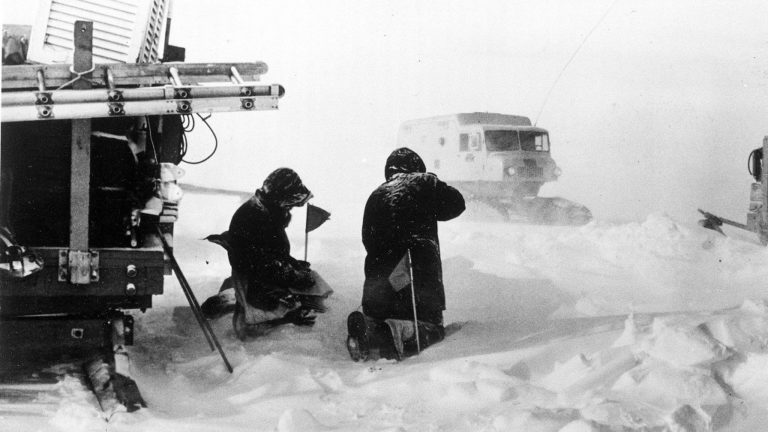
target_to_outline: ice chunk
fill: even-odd
[[[710,423],[710,418],[704,412],[689,405],[686,405],[681,407],[672,414],[668,421],[669,430],[675,432],[694,432],[711,430]]]
[[[750,312],[758,314],[764,314],[768,313],[768,303],[763,299],[745,299],[741,306],[742,311]]]
[[[638,361],[630,347],[620,347],[606,350],[599,353],[591,358],[581,355],[571,359],[565,364],[556,366],[555,370],[542,381],[547,388],[560,392],[562,396],[569,400],[591,394],[600,389],[612,386],[618,377],[636,365]]]
[[[537,410],[535,413],[527,410],[513,410],[502,414],[500,414],[493,418],[492,425],[494,431],[515,431],[538,432],[557,432],[573,418],[564,418],[568,413],[548,411],[549,410]]]
[[[571,358],[564,363],[556,362],[553,371],[542,379],[542,383],[545,388],[554,391],[561,391],[573,384],[584,377],[589,373],[591,362],[584,354],[580,354]]]
[[[336,393],[342,390],[346,387],[342,379],[336,371],[332,370],[327,370],[325,371],[319,371],[312,374],[312,378],[322,387],[325,392],[330,393]]]
[[[712,336],[725,346],[739,352],[762,352],[768,349],[768,320],[762,315],[746,314],[724,316],[707,323],[706,328]]]
[[[603,401],[598,403],[589,405],[581,409],[581,413],[584,418],[595,422],[601,425],[608,426],[609,430],[621,430],[625,428],[631,430],[647,430],[656,428],[664,425],[665,421],[662,414],[656,408],[632,402]],[[608,428],[601,428],[597,430],[603,430]]]
[[[694,327],[683,325],[668,325],[664,320],[656,319],[654,323],[653,335],[654,341],[647,352],[651,356],[679,367],[698,366],[707,365],[725,358],[729,355],[725,346],[717,341],[698,326]]]
[[[598,429],[592,426],[590,423],[583,420],[576,420],[567,424],[561,428],[558,432],[598,432]]]
[[[748,395],[749,399],[755,402],[760,406],[768,406],[768,354],[748,354],[745,361],[736,368],[730,381],[735,392],[740,395]]]
[[[613,347],[621,347],[635,344],[647,333],[651,323],[651,319],[649,315],[636,315],[632,312],[625,321],[625,326],[622,335],[613,343]]]
[[[332,429],[320,423],[309,411],[302,409],[290,409],[283,412],[278,421],[277,432],[304,432],[327,431]]]
[[[658,408],[666,413],[670,413],[687,404],[692,404],[717,407],[728,403],[725,392],[707,370],[700,370],[688,368],[683,369],[672,367],[668,363],[651,360],[646,361],[643,365],[628,372],[616,381],[612,389],[612,394],[623,400],[630,400]]]

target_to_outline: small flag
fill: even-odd
[[[306,218],[306,223],[305,232],[309,232],[314,230],[320,226],[326,221],[330,218],[330,213],[322,208],[315,206],[311,204],[308,204]]]
[[[406,253],[391,273],[388,279],[391,285],[396,292],[411,284],[409,255]]]
[[[228,231],[224,231],[223,233],[219,234],[212,234],[204,238],[203,240],[207,240],[213,243],[221,246],[228,251],[232,250],[231,249],[231,245],[232,241]]]

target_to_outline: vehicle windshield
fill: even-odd
[[[515,151],[519,150],[528,151],[549,151],[548,133],[536,131],[500,130],[485,130],[485,137],[486,147],[488,151]]]

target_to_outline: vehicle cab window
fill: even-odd
[[[526,151],[549,151],[549,145],[548,136],[546,133],[522,131],[520,133],[520,138],[521,150]]]
[[[537,135],[535,138],[535,145],[536,151],[543,151],[545,152],[549,151],[549,144],[548,135],[546,134],[540,134],[542,135]]]
[[[492,152],[497,151],[516,151],[520,149],[520,141],[517,130],[485,130],[485,141],[487,150]]]
[[[465,152],[469,151],[469,135],[465,133],[461,133],[463,134],[460,134],[459,147],[459,151],[461,152]]]
[[[474,134],[470,135],[469,148],[472,151],[476,152],[481,150],[481,146],[480,135],[479,133],[472,133]]]

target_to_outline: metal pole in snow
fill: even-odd
[[[212,350],[217,349],[228,371],[232,373],[233,369],[212,329],[209,324],[203,316],[199,305],[190,286],[183,273],[174,255],[170,246],[166,240],[160,226],[157,226],[157,232],[162,243],[165,252],[169,257],[173,270],[177,277],[184,293],[189,303],[193,313],[199,324]]]
[[[308,203],[307,205],[305,223],[305,232],[304,253],[304,259],[305,263],[307,261],[308,245],[309,220],[310,214],[310,206]]]
[[[420,342],[418,330],[417,310],[416,306],[415,287],[413,273],[412,261],[410,247],[407,251],[408,257],[408,264],[410,275],[410,283],[411,287],[412,299],[414,322],[414,329],[416,340],[417,349],[417,353],[420,353]]]

